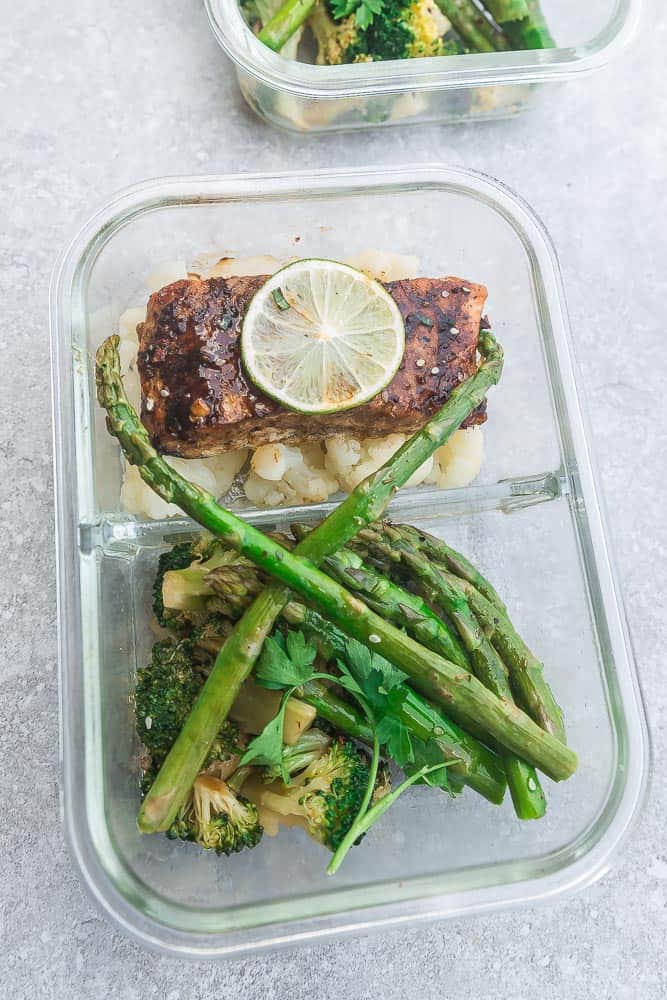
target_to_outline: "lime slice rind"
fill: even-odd
[[[381,284],[348,265],[321,259],[295,261],[274,274],[251,300],[242,323],[241,350],[243,365],[250,379],[266,394],[289,409],[307,413],[330,413],[361,405],[374,397],[390,383],[402,361],[405,345],[404,323],[397,305]]]

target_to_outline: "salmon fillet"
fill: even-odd
[[[403,360],[391,384],[367,404],[337,414],[306,415],[290,411],[266,396],[247,380],[240,359],[240,324],[251,297],[268,278],[264,276],[239,277],[180,280],[157,291],[149,298],[146,321],[138,325],[139,347],[138,364],[142,388],[142,419],[156,448],[164,454],[192,458],[210,456],[245,447],[257,447],[265,443],[315,441],[336,434],[379,437],[393,432],[412,433],[441,407],[455,386],[475,371],[477,346],[487,288],[455,277],[403,279],[385,284],[405,320],[406,344]],[[485,403],[466,419],[464,426],[482,423],[485,419]]]

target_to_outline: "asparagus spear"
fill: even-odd
[[[316,0],[286,0],[263,27],[258,36],[259,40],[274,51],[278,53],[312,13]]]
[[[118,336],[112,336],[98,350],[96,371],[99,403],[107,410],[107,429],[118,439],[128,460],[137,465],[141,476],[162,498],[177,505],[215,535],[228,540],[231,546],[290,589],[300,594],[350,636],[376,650],[404,671],[423,694],[448,708],[452,717],[463,725],[481,726],[493,739],[557,780],[564,780],[576,770],[577,756],[516,707],[495,696],[467,671],[429,651],[383,619],[314,566],[312,552],[322,558],[328,546],[340,545],[340,534],[346,539],[366,521],[358,514],[354,527],[343,520],[339,536],[332,540],[329,529],[346,506],[367,516],[378,507],[377,495],[368,487],[378,476],[372,476],[291,553],[216,503],[211,494],[180,476],[152,447],[147,433],[124,393],[118,353]],[[183,728],[142,805],[138,821],[141,831],[154,832],[168,828],[198,771],[235,696],[240,674],[244,679],[258,654],[258,632],[264,637],[265,618],[258,623],[253,614],[267,592],[263,592],[239,623],[253,623],[250,633],[237,627],[228,639]],[[446,406],[403,446],[379,474],[378,490],[391,496],[402,476],[409,479],[408,455],[420,455],[417,464],[424,462],[423,452],[442,444],[438,428],[451,425],[452,417]],[[477,400],[470,386],[476,382],[478,391],[491,376],[480,367],[477,373],[451,393],[458,414]],[[216,671],[222,661],[229,672]]]
[[[406,524],[394,525],[411,544],[423,552],[428,559],[443,564],[454,574],[473,585],[486,599],[502,613],[506,612],[505,605],[493,586],[465,556],[451,548],[446,542],[426,532]],[[358,538],[363,539],[363,531]]]
[[[468,785],[491,802],[498,803],[503,800],[505,785],[502,768],[496,756],[476,739],[454,723],[438,708],[411,689],[400,708],[400,718],[410,731],[421,740],[436,746],[444,761],[451,762],[450,776]],[[346,638],[340,631],[318,613],[296,602],[289,602],[282,615],[288,623],[300,627],[317,641],[326,657],[346,658]],[[320,709],[311,698],[310,688],[307,684],[298,694],[301,699]],[[338,724],[334,718],[322,713],[333,724]],[[434,763],[433,758],[429,757],[428,763]],[[363,736],[359,736],[363,741],[368,742]],[[423,762],[416,761],[416,766]]]
[[[554,40],[550,33],[538,0],[485,0],[484,4],[495,20],[505,33],[512,46],[519,49],[535,49],[552,48],[555,44]]]
[[[466,44],[468,49],[474,52],[491,52],[506,49],[510,47],[503,35],[485,16],[472,0],[436,0],[440,9]]]
[[[474,737],[457,726],[441,711],[410,689],[408,696],[400,711],[400,718],[413,735],[441,753],[443,762],[452,762],[450,778],[454,786],[465,784],[493,803],[498,804],[503,800],[506,784],[503,767],[495,754]],[[370,745],[374,739],[367,721],[354,705],[341,698],[321,680],[310,680],[294,694],[299,700],[311,705],[319,715],[345,734]],[[346,652],[345,636],[316,612],[295,601],[290,601],[282,611],[281,617],[289,625],[300,628],[316,642],[323,656],[345,658]],[[202,648],[214,656],[225,640],[228,630],[216,634],[207,633]],[[433,763],[434,755],[430,754],[427,762]],[[245,576],[245,569],[238,575]],[[237,612],[242,613],[240,605]]]
[[[400,627],[405,627],[416,640],[446,658],[466,669],[470,666],[466,653],[454,631],[434,613],[422,598],[405,590],[365,565],[359,555],[347,548],[343,548],[325,560],[323,565],[326,571],[348,589],[360,593],[368,606]],[[309,533],[309,527],[303,524],[292,524],[292,531],[299,541]]]
[[[201,693],[143,803],[137,824],[146,833],[168,828],[190,788],[244,680],[248,676],[279,613],[289,599],[289,587],[274,583],[256,598],[226,642]],[[475,374],[455,388],[445,404],[379,471],[360,484],[296,549],[314,564],[348,542],[363,526],[382,516],[392,496],[430,455],[445,442],[484,397],[488,388],[498,382],[502,371],[503,351],[489,330],[480,331],[478,349],[483,360]],[[107,427],[118,438],[129,461],[137,465],[142,478],[164,498],[172,501],[219,536],[228,537],[235,548],[247,541],[249,557],[259,564],[257,542],[269,540],[214,503],[211,496],[176,474],[153,449],[143,426],[128,402],[123,389],[117,350],[118,339],[111,337],[101,345],[97,355],[98,400],[107,411]],[[270,550],[274,569],[284,566],[285,550],[274,543]],[[573,757],[568,766],[574,769]]]
[[[507,666],[514,695],[519,705],[533,718],[536,723],[565,743],[566,737],[563,713],[543,675],[543,665],[535,656],[518,633],[507,615],[502,613],[469,583],[445,573],[451,585],[459,590],[465,597],[485,632]]]
[[[376,546],[385,558],[399,562],[417,583],[427,599],[444,610],[453,622],[468,653],[476,676],[496,696],[510,703],[513,699],[506,666],[484,633],[469,605],[464,591],[452,583],[453,578],[449,578],[412,546],[401,531],[386,524],[377,535]],[[501,754],[515,810],[520,819],[533,819],[542,817],[546,810],[546,800],[534,768],[521,759],[521,753],[512,753],[504,749]]]
[[[536,723],[562,741],[567,742],[563,714],[544,676],[543,665],[532,652],[513,626],[505,606],[493,587],[466,558],[453,550],[444,542],[409,525],[401,524],[389,527],[390,537],[392,530],[429,559],[443,564],[450,572],[446,574],[452,586],[461,590],[486,634],[506,664],[515,699]],[[373,525],[367,534],[370,539],[375,537],[377,528]]]

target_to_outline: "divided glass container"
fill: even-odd
[[[147,944],[182,955],[220,957],[377,928],[543,900],[581,888],[605,872],[638,813],[647,777],[647,742],[639,689],[613,569],[579,397],[557,260],[545,230],[527,205],[496,181],[465,170],[428,165],[390,169],[157,180],[126,190],[93,216],[66,250],[54,277],[52,304],[64,821],[72,857],[89,891],[115,923]],[[226,859],[135,829],[139,790],[131,700],[136,668],[146,660],[152,645],[150,591],[158,554],[194,527],[187,519],[141,520],[123,512],[120,503],[121,460],[95,401],[93,356],[126,307],[145,304],[144,277],[161,261],[232,249],[240,255],[309,256],[345,258],[369,248],[369,233],[383,234],[380,249],[418,256],[420,275],[456,275],[489,286],[488,315],[507,355],[502,383],[490,392],[483,469],[473,486],[449,491],[423,486],[399,492],[390,513],[441,535],[476,561],[502,593],[520,630],[545,661],[548,678],[565,710],[569,741],[581,757],[579,770],[568,783],[545,782],[549,812],[540,822],[519,822],[508,799],[499,809],[469,791],[453,800],[432,790],[410,789],[330,879],[325,872],[328,853],[299,830],[288,829],[251,851]],[[316,508],[247,510],[243,514],[266,529],[321,515],[331,503]]]
[[[528,108],[534,101],[537,84],[548,81],[564,81],[604,65],[618,53],[631,38],[639,18],[641,0],[591,0],[583,5],[579,0],[543,0],[542,5],[548,25],[559,46],[553,49],[482,53],[331,66],[320,66],[283,57],[261,43],[247,25],[237,0],[204,0],[211,27],[218,42],[235,65],[239,85],[246,102],[259,116],[275,125],[299,132],[320,132],[366,128],[382,125],[493,120],[512,116]]]

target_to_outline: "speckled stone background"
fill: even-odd
[[[239,97],[231,68],[216,47],[198,0],[118,0],[110,4],[81,0],[3,3],[0,45],[1,156],[0,497],[0,778],[2,793],[0,832],[0,997],[142,1000],[361,998],[445,1000],[590,1000],[660,1000],[667,995],[667,786],[663,762],[667,741],[665,557],[667,553],[664,343],[666,140],[664,53],[667,45],[664,14],[655,3],[645,12],[642,39],[624,58],[596,76],[544,92],[539,109],[519,120],[479,127],[405,129],[314,140],[279,134],[252,118]],[[47,290],[54,258],[79,221],[116,189],[140,178],[163,174],[408,161],[426,156],[490,171],[524,195],[544,219],[559,249],[611,527],[647,704],[657,767],[644,815],[615,871],[574,899],[550,905],[226,964],[190,964],[149,954],[113,931],[87,899],[69,863],[58,818],[58,741]]]

